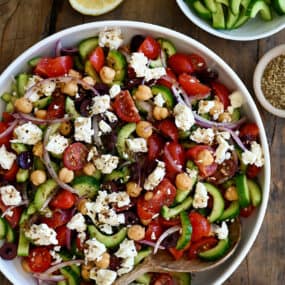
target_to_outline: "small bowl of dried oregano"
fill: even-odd
[[[254,90],[258,100],[265,109],[269,112],[277,116],[285,118],[285,43],[274,48],[269,51],[262,57],[257,65],[254,73],[253,82]]]

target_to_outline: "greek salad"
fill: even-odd
[[[16,75],[9,92],[3,93],[1,99],[6,103],[0,124],[0,238],[3,242],[0,252],[1,258],[8,260],[21,256],[23,269],[31,273],[38,283],[112,285],[118,277],[131,271],[148,256],[160,250],[168,251],[174,260],[183,259],[217,260],[226,254],[231,245],[228,225],[240,217],[248,217],[261,202],[261,190],[256,179],[264,164],[264,159],[260,143],[258,126],[243,116],[242,107],[245,100],[239,90],[231,90],[219,81],[219,73],[211,68],[198,53],[181,53],[169,39],[135,34],[127,45],[119,28],[105,29],[97,35],[83,40],[75,47],[63,47],[61,41],[57,41],[54,57],[39,56],[29,61],[30,70]],[[185,273],[161,274],[146,274],[137,280],[135,284],[190,284],[191,276]]]

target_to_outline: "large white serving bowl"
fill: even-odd
[[[184,0],[176,0],[178,5],[187,18],[200,28],[209,33],[218,37],[231,40],[242,41],[248,41],[255,40],[263,38],[268,37],[282,30],[285,26],[285,15],[280,16],[275,13],[273,19],[270,21],[265,21],[257,17],[249,21],[239,28],[234,30],[222,30],[214,29],[208,22],[201,18],[186,4]]]
[[[41,55],[53,55],[56,41],[60,39],[65,47],[76,46],[78,42],[88,37],[93,36],[106,27],[120,27],[127,43],[134,34],[140,34],[151,35],[155,37],[164,37],[173,41],[179,51],[199,53],[205,58],[209,66],[215,66],[216,70],[221,74],[220,79],[232,90],[240,90],[244,96],[246,101],[243,112],[250,120],[255,122],[259,125],[261,142],[264,152],[265,162],[265,166],[260,176],[260,182],[263,193],[263,197],[261,205],[255,211],[250,218],[243,220],[242,238],[239,246],[234,255],[223,264],[216,268],[201,274],[196,274],[193,278],[193,285],[212,284],[220,284],[226,280],[236,269],[246,256],[254,242],[259,231],[264,217],[268,201],[269,194],[270,174],[270,160],[268,146],[264,127],[260,116],[256,106],[251,96],[245,86],[233,70],[218,56],[206,47],[195,40],[175,31],[155,25],[140,22],[122,21],[107,21],[103,22],[97,22],[76,26],[57,33],[41,41],[30,48],[10,64],[0,77],[0,94],[9,90],[14,76],[28,69],[27,61],[34,57]],[[19,260],[7,261],[0,259],[0,269],[13,284],[26,285],[36,284],[35,280],[30,275],[22,270]],[[0,111],[4,109],[2,104]]]

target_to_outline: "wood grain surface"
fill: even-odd
[[[275,35],[263,40],[247,42],[238,42],[219,39],[203,31],[187,20],[176,4],[175,0],[126,0],[115,10],[105,15],[97,17],[84,16],[72,10],[67,0],[0,0],[0,73],[14,59],[26,49],[43,38],[55,32],[71,26],[87,22],[118,19],[143,21],[165,26],[186,34],[198,40],[213,50],[225,60],[237,72],[252,94],[252,77],[255,66],[258,60],[266,51],[275,46],[285,42],[285,29]],[[258,105],[265,125],[271,153],[272,165],[272,178],[270,199],[266,216],[262,228],[254,245],[246,259],[237,270],[225,284],[230,285],[242,284],[246,285],[285,284],[285,228],[284,224],[285,210],[285,197],[283,189],[285,181],[285,176],[283,172],[285,168],[285,128],[284,119],[280,119],[269,114]],[[6,285],[11,284],[0,274],[0,285]]]

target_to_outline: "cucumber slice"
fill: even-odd
[[[229,220],[234,218],[238,216],[240,211],[239,201],[233,201],[224,211],[220,218],[217,220],[222,221]]]
[[[11,102],[7,103],[7,104],[5,108],[5,111],[9,113],[13,113],[15,108],[14,109],[14,104]]]
[[[94,177],[90,176],[76,176],[72,183],[72,187],[77,190],[79,196],[86,196],[90,198],[94,197],[98,191],[99,189],[99,182]]]
[[[121,128],[118,133],[117,142],[116,146],[119,156],[125,159],[128,159],[128,156],[126,152],[126,147],[125,143],[127,138],[136,130],[136,124],[134,123],[128,123]]]
[[[185,248],[189,243],[191,239],[192,233],[192,226],[190,222],[190,220],[186,211],[182,211],[180,214],[181,225],[182,227],[182,232],[177,242],[176,248],[177,250],[181,250]]]
[[[262,199],[262,195],[261,190],[258,184],[254,181],[250,179],[247,179],[247,183],[249,191],[251,202],[254,207],[256,207],[260,205]]]
[[[272,15],[271,10],[268,4],[267,4],[262,0],[253,0],[249,5],[247,9],[246,15],[250,17],[251,18],[255,18],[258,13],[260,13],[262,19],[266,21],[268,21],[272,20]]]
[[[75,69],[80,71],[84,71],[84,64],[82,62],[80,57],[78,56],[74,56],[73,59]]]
[[[250,195],[248,187],[246,175],[245,174],[241,174],[237,176],[236,175],[235,179],[238,195],[239,199],[239,203],[242,209],[243,208],[248,207],[250,204]]]
[[[222,195],[220,191],[216,187],[211,184],[207,183],[204,183],[208,193],[212,196],[213,200],[213,207],[208,219],[211,223],[219,219],[223,213],[224,209],[224,200]]]
[[[70,115],[71,118],[75,119],[79,117],[80,117],[80,115],[77,111],[75,107],[75,103],[74,102],[71,98],[67,96],[66,98],[65,105],[65,110],[68,115]]]
[[[114,69],[116,73],[115,75],[114,82],[117,82],[119,85],[125,78],[126,74],[126,70],[127,62],[125,56],[117,50],[110,50],[106,59],[107,63],[108,66]]]
[[[161,210],[161,214],[165,219],[169,219],[173,217],[178,215],[179,213],[188,209],[191,207],[193,201],[192,197],[188,197],[180,204],[172,208],[170,208],[164,205]]]
[[[204,0],[205,5],[213,14],[217,12],[218,8],[217,7],[217,2],[216,4],[215,0]]]
[[[219,240],[218,244],[215,247],[203,252],[200,252],[198,255],[200,258],[209,261],[213,261],[218,259],[224,256],[225,252],[226,253],[230,245],[228,237],[227,239]]]
[[[229,1],[231,0],[216,0],[216,2],[224,5],[228,7],[230,6],[230,2]]]
[[[144,259],[152,253],[152,249],[149,247],[146,249],[140,250],[136,256],[135,255],[134,261],[134,265],[137,265],[138,264]]]
[[[166,54],[167,58],[171,56],[176,53],[176,48],[174,44],[169,40],[162,38],[158,38],[157,40],[160,45],[162,49]]]
[[[11,227],[9,223],[7,221],[7,226],[6,241],[9,242],[14,243],[16,240],[16,234],[15,230]]]
[[[232,13],[233,12],[229,9],[228,9],[226,24],[226,28],[229,29],[233,29],[233,28],[239,17],[239,14],[236,14],[236,15]]]
[[[8,103],[12,101],[13,95],[7,92],[6,92],[2,94],[1,99],[6,103]]]
[[[248,8],[249,4],[250,4],[251,0],[241,0],[241,6],[245,8]]]
[[[224,11],[221,3],[216,3],[216,13],[215,11],[212,15],[212,26],[217,29],[225,29],[226,25],[225,24],[225,20]]]
[[[6,237],[7,231],[7,222],[4,218],[0,217],[0,240],[2,240]]]
[[[284,14],[285,14],[285,1],[283,0],[273,0],[273,6],[276,12],[281,15]]]
[[[163,65],[162,61],[160,57],[159,57],[155,60],[150,60],[149,63],[149,67],[152,68],[163,67]],[[164,57],[165,57],[165,53],[163,50],[162,53],[164,53]]]
[[[239,15],[240,10],[241,0],[229,0],[230,5],[230,9],[233,14],[235,15]]]
[[[42,57],[37,56],[39,57],[32,58],[32,59],[28,61],[28,65],[33,68],[36,67],[39,62],[40,62],[41,58]]]
[[[82,60],[85,61],[90,53],[98,46],[98,41],[99,43],[98,37],[93,37],[84,40],[80,42],[79,47],[79,53],[81,57]]]
[[[123,167],[123,168],[119,170],[115,170],[111,172],[113,173],[107,174],[105,175],[103,179],[104,182],[109,181],[118,181],[118,180],[123,183],[125,183],[129,180],[130,176],[130,171],[128,167]]]
[[[16,176],[16,181],[20,183],[22,183],[28,180],[29,176],[29,170],[27,169],[22,169],[20,168],[17,173]]]
[[[28,151],[28,149],[26,145],[21,143],[11,143],[11,148],[18,154],[19,154],[25,151]]]
[[[51,102],[52,101],[52,97],[50,96],[40,99],[37,101],[33,103],[34,107],[39,109],[43,109],[47,107]]]
[[[151,90],[153,95],[161,94],[164,100],[167,107],[171,109],[173,109],[174,108],[175,100],[173,95],[172,94],[171,90],[165,86],[161,85],[156,85],[151,88]]]
[[[171,273],[171,274],[174,278],[176,282],[175,284],[180,285],[191,285],[191,275],[190,273],[180,272],[173,272],[175,273]]]
[[[68,285],[76,285],[80,284],[80,275],[75,272],[69,267],[65,267],[60,269],[61,274],[67,279]]]
[[[205,6],[204,5],[204,4],[200,2],[202,1],[197,0],[199,1],[194,1],[192,5],[194,10],[202,19],[207,20],[211,20],[212,18],[212,14],[210,10]]]
[[[29,244],[30,244],[28,239],[27,239],[25,235],[24,230],[23,228],[20,228],[19,242],[17,251],[17,255],[20,256],[28,256],[29,254]]]
[[[29,75],[25,73],[22,73],[18,75],[16,79],[17,85],[17,87],[18,93],[20,97],[24,96],[25,92],[25,86],[27,85],[29,77]]]

